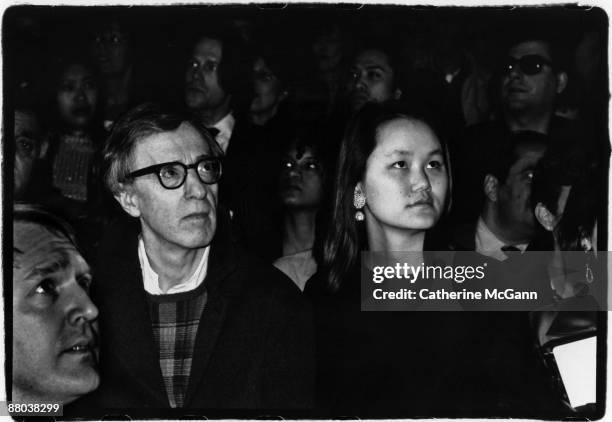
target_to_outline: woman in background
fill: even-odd
[[[326,171],[319,140],[314,131],[308,128],[298,132],[291,143],[285,149],[281,162],[281,170],[278,182],[278,190],[282,208],[282,256],[275,261],[274,265],[282,271],[295,282],[302,291],[306,282],[317,270],[317,264],[313,256],[313,246],[315,242],[317,216],[321,205],[326,175]]]
[[[51,129],[47,162],[52,188],[59,192],[56,203],[48,205],[54,209],[61,210],[61,214],[75,226],[85,253],[90,253],[97,239],[102,209],[100,205],[104,191],[100,182],[98,160],[104,134],[99,113],[100,96],[97,76],[92,65],[80,55],[71,55],[59,61],[52,76],[49,114],[51,118],[49,125]]]

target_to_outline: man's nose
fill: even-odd
[[[356,88],[359,90],[365,90],[367,87],[367,79],[365,73],[366,72],[361,72],[358,77],[356,83]]]
[[[521,77],[524,76],[522,70],[518,64],[519,63],[514,63],[511,67],[508,73],[508,76],[512,79],[516,79]]]
[[[189,169],[186,178],[184,187],[185,191],[185,195],[187,198],[200,199],[204,199],[207,195],[208,191],[208,187],[202,182],[196,172],[196,169]]]
[[[189,77],[192,81],[194,80],[198,80],[200,81],[204,79],[201,68],[192,66],[189,69],[188,73]]]
[[[91,299],[89,295],[83,287],[82,287],[75,281],[73,286],[70,287],[68,302],[68,319],[71,324],[76,325],[82,321],[89,322],[96,320],[99,313],[98,309]]]

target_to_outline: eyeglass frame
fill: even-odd
[[[544,65],[546,65],[553,68],[553,62],[549,59],[538,54],[528,54],[519,58],[515,58],[511,56],[506,57],[503,62],[501,68],[502,74],[508,74],[514,70],[520,70],[521,73],[525,75],[530,76],[536,75],[542,73]],[[533,73],[529,72],[525,72],[525,70],[522,65],[526,58],[528,60],[532,60],[536,59],[542,62],[537,72]]]
[[[150,174],[156,174],[159,182],[162,187],[168,190],[174,190],[179,188],[185,184],[189,169],[195,169],[199,180],[206,185],[212,185],[218,183],[222,174],[222,157],[216,156],[201,156],[195,163],[188,165],[178,161],[165,162],[146,167],[132,172],[125,176],[127,177],[125,178],[132,179]],[[164,185],[160,171],[163,168],[172,165],[180,165],[185,170],[182,182],[174,187],[168,187]],[[206,161],[217,161],[219,165],[219,173],[217,179],[213,182],[207,182],[202,179],[197,169],[200,164]]]

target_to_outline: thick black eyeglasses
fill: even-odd
[[[508,74],[515,69],[519,69],[525,75],[535,75],[541,73],[545,65],[552,67],[552,62],[549,60],[539,55],[526,55],[518,59],[511,57],[506,58],[503,63],[502,70],[503,74]]]
[[[127,175],[128,178],[134,178],[154,173],[156,174],[161,185],[167,189],[176,189],[183,185],[186,179],[187,175],[189,169],[195,169],[198,176],[201,181],[206,184],[214,184],[219,181],[222,172],[221,161],[219,157],[203,157],[193,164],[187,165],[180,162],[171,162],[158,164],[137,170]]]

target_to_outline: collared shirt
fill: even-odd
[[[187,292],[196,289],[203,281],[207,273],[207,268],[210,246],[206,247],[199,263],[194,273],[185,281],[169,288],[167,292],[163,292],[160,287],[158,274],[154,271],[150,265],[146,252],[142,236],[139,236],[138,249],[138,254],[145,291],[153,295],[161,295]]]
[[[481,254],[495,259],[502,262],[508,258],[501,248],[510,245],[497,238],[495,235],[489,228],[481,217],[479,217],[476,228],[475,239],[475,251]],[[529,244],[512,244],[511,246],[518,248],[523,253]]]
[[[230,112],[218,122],[211,127],[213,127],[219,130],[219,132],[216,137],[217,142],[225,154],[228,148],[229,143],[235,124],[235,119],[232,113]]]

